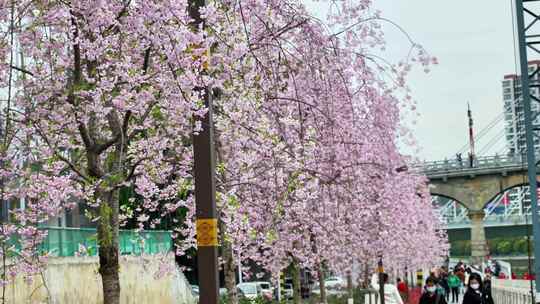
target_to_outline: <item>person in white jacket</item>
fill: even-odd
[[[388,274],[384,273],[383,272],[382,276],[384,284],[384,292],[385,304],[403,304],[403,301],[396,286],[388,283]],[[380,290],[380,287],[378,283],[378,274],[373,274],[371,281],[371,286],[378,291]],[[382,301],[378,300],[378,304]]]

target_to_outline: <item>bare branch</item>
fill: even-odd
[[[20,67],[19,67],[12,65],[10,67],[15,70],[16,70],[25,74],[27,74],[33,77],[34,75],[33,73],[27,70]]]

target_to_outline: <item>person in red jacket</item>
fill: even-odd
[[[402,298],[404,303],[406,303],[408,302],[409,294],[409,290],[407,285],[405,281],[403,281],[399,278],[397,278],[397,288]]]

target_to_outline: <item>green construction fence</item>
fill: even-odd
[[[39,228],[48,231],[47,236],[40,246],[41,251],[53,256],[66,256],[85,255],[92,256],[97,255],[98,248],[97,239],[97,230],[92,228],[43,227]],[[146,231],[120,230],[119,241],[120,255],[132,255],[151,254],[166,253],[172,250],[172,239],[170,231],[160,231],[156,230]]]

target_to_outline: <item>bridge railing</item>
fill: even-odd
[[[462,159],[461,161],[457,159],[447,159],[439,161],[425,162],[418,163],[413,166],[414,167],[425,173],[440,173],[452,171],[460,171],[482,169],[496,168],[507,167],[526,166],[526,156],[519,154],[513,155],[499,155],[475,158],[471,167],[468,159],[466,158]]]
[[[497,279],[492,279],[492,294],[494,303],[515,304],[528,304],[532,303],[531,290],[530,286],[531,282],[527,280],[519,280]],[[534,287],[534,280],[533,282],[533,289]]]
[[[484,219],[484,224],[525,224],[525,222],[530,221],[530,218],[527,220],[526,216],[531,217],[531,213],[521,215],[515,214],[511,215],[497,214],[486,215]],[[470,224],[471,222],[468,217],[460,218],[444,217],[446,218],[442,218],[443,222],[450,224]]]

